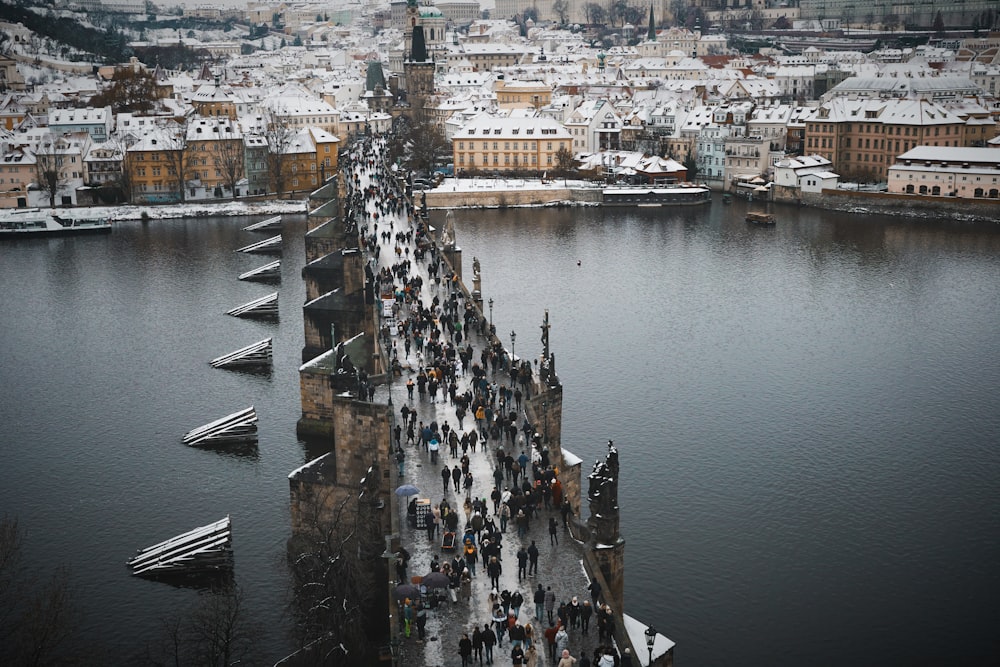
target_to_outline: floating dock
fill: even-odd
[[[192,446],[208,446],[241,443],[255,443],[257,439],[257,417],[254,407],[250,407],[189,431],[183,438],[183,443]]]
[[[250,225],[243,228],[243,231],[258,232],[268,232],[281,229],[282,217],[278,215]]]
[[[281,276],[280,267],[280,259],[269,263],[252,270],[239,275],[237,279],[247,281],[259,281],[263,282],[280,281]]]
[[[280,254],[282,250],[282,239],[281,235],[276,235],[264,240],[238,249],[236,252],[262,254]]]
[[[230,516],[210,524],[192,530],[155,545],[139,550],[135,556],[125,563],[132,569],[132,574],[149,578],[214,574],[231,571],[233,566]]]
[[[256,366],[270,366],[272,362],[272,338],[268,338],[216,358],[211,361],[210,365],[216,368],[226,368]]]
[[[241,305],[227,312],[226,314],[237,317],[278,318],[278,291],[267,295]]]

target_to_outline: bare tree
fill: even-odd
[[[0,663],[15,666],[32,666],[60,663],[65,657],[64,652],[75,627],[77,611],[74,601],[74,592],[69,570],[61,567],[55,570],[50,578],[44,584],[31,576],[21,562],[21,552],[23,535],[16,520],[5,516],[0,522]]]
[[[379,557],[384,545],[378,519],[370,488],[358,494],[339,487],[317,485],[309,501],[298,505],[301,512],[299,527],[289,544],[293,591],[291,611],[296,620],[295,629],[301,647],[298,657],[315,659],[315,664],[368,664],[374,658],[373,647],[381,642],[386,608],[380,609],[375,586],[377,567],[384,567],[384,560]],[[366,481],[378,485],[377,468],[373,467]]]
[[[219,126],[221,131],[229,130],[230,137],[226,138],[220,137],[217,147],[217,159],[224,178],[233,198],[237,196],[236,186],[238,182],[244,175],[244,144],[241,137],[237,134],[232,132],[233,124],[227,121]]]
[[[294,130],[272,109],[267,109],[263,115],[263,130],[268,149],[267,154],[267,164],[269,177],[273,191],[277,194],[284,192],[286,176],[285,172],[290,148],[295,135]]]
[[[208,667],[227,667],[234,664],[241,664],[251,655],[255,642],[255,630],[248,621],[244,594],[238,586],[212,590],[202,598],[199,605],[192,614],[188,626],[188,641],[191,663]]]
[[[48,195],[51,209],[55,207],[55,203],[58,192],[65,184],[65,179],[62,172],[62,157],[58,152],[56,141],[51,132],[41,141],[35,154],[36,160],[36,183],[39,188]]]
[[[164,135],[165,144],[161,153],[164,157],[168,180],[177,190],[180,203],[186,201],[186,191],[188,171],[191,160],[187,150],[187,134],[190,121],[186,118],[174,127],[170,128]]]
[[[569,11],[569,4],[567,0],[555,0],[552,4],[551,10],[559,19],[560,24],[566,24]]]

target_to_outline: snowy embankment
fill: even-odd
[[[112,221],[119,221],[144,219],[162,219],[208,217],[270,215],[292,213],[307,213],[307,204],[306,200],[273,200],[271,201],[256,201],[198,202],[168,205],[145,206],[139,205],[127,205],[96,207],[81,207],[66,211],[67,217],[82,218],[105,217]]]

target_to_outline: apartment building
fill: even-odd
[[[572,151],[572,137],[567,129],[557,121],[551,118],[535,116],[519,116],[503,118],[483,115],[472,121],[456,133],[452,141],[453,151],[453,163],[457,171],[488,171],[492,172],[531,171],[539,173],[555,168],[558,164],[557,153],[561,150]]]

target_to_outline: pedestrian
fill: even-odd
[[[580,614],[581,614],[578,598],[575,595],[568,606],[567,610],[570,628],[575,629],[579,627]]]
[[[590,622],[593,612],[593,608],[589,600],[585,600],[582,605],[580,610],[581,628],[583,636],[588,634]]]
[[[549,627],[544,633],[549,651],[549,658],[553,664],[556,660],[556,637],[558,630],[554,622],[550,621],[549,623]]]
[[[497,638],[489,623],[485,623],[483,628],[482,635],[483,646],[486,662],[488,664],[493,664],[493,647],[497,642]]]
[[[522,544],[516,555],[518,563],[518,581],[527,576],[526,572],[529,555],[524,546]]]
[[[454,491],[457,493],[460,489],[461,482],[462,478],[462,472],[460,467],[456,464],[452,471],[452,478],[454,486]]]
[[[441,471],[441,476],[443,484],[443,493],[447,494],[449,487],[449,483],[451,480],[451,470],[446,464]]]
[[[633,660],[630,648],[625,648],[620,657],[619,667],[633,667]]]
[[[538,661],[538,656],[537,647],[533,644],[526,649],[525,654],[525,667],[537,667]]]
[[[571,656],[569,650],[565,649],[561,651],[561,657],[558,663],[557,662],[557,667],[572,667],[576,664],[577,660]]]
[[[588,589],[591,594],[591,599],[595,608],[599,603],[599,599],[602,591],[600,583],[596,580],[594,580],[588,585]]]
[[[397,442],[395,454],[395,459],[397,463],[398,467],[398,474],[401,478],[404,474],[404,468],[405,454],[398,441]]]
[[[499,590],[499,578],[502,573],[502,567],[496,556],[491,557],[487,567],[487,573],[491,581],[491,588]]]
[[[511,610],[515,618],[519,618],[519,614],[521,606],[523,605],[524,599],[523,595],[521,594],[519,590],[515,590],[511,596],[510,600]]]
[[[547,620],[551,623],[553,622],[553,613],[555,606],[556,597],[550,586],[547,588],[545,593],[544,604],[547,616]]]
[[[409,638],[411,631],[411,624],[413,620],[413,608],[410,599],[406,598],[403,605],[403,609],[404,631],[405,637]]]
[[[477,624],[474,628],[471,638],[473,653],[473,659],[478,661],[481,666],[483,663],[483,637],[482,632]]]
[[[538,584],[533,596],[533,601],[535,605],[535,618],[538,622],[543,620],[545,593],[542,584]]]
[[[467,633],[463,633],[462,637],[459,642],[458,650],[459,654],[462,658],[462,667],[469,667],[470,663],[470,658],[472,654],[472,642]]]
[[[537,575],[537,570],[539,551],[534,540],[532,540],[530,545],[527,550],[529,562],[528,575],[533,576]]]
[[[549,517],[549,523],[550,545],[558,545],[557,523],[555,517]]]
[[[427,619],[427,611],[426,607],[422,601],[418,601],[415,608],[415,619],[418,635],[418,642],[421,643],[424,641],[426,634],[425,628]]]
[[[504,614],[500,604],[495,604],[491,613],[491,620],[495,626],[496,645],[498,648],[502,647],[502,640],[507,627],[506,614]]]
[[[597,662],[597,667],[615,667],[615,661],[613,649],[607,647]]]
[[[506,533],[507,525],[510,519],[511,515],[510,507],[507,503],[503,503],[500,508],[500,528],[502,532]]]
[[[569,638],[565,627],[560,626],[555,636],[556,650],[557,655],[566,652],[568,655],[568,648]]]

